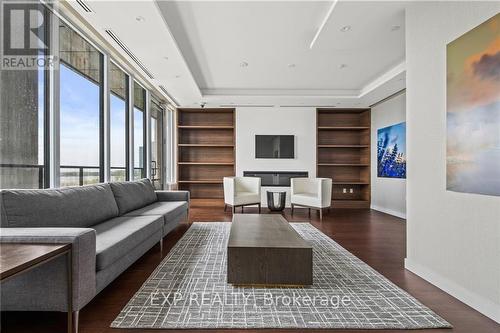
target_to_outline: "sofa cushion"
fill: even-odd
[[[151,236],[155,233],[162,233],[163,219],[161,216],[150,215],[152,216],[117,217],[93,227],[96,232],[96,271],[101,270],[112,264]]]
[[[169,201],[167,202],[155,202],[149,205],[139,209],[130,212],[124,215],[127,216],[134,216],[155,215],[159,215],[164,216],[165,222],[187,211],[188,207],[188,203],[185,201]]]
[[[89,227],[114,217],[118,215],[118,208],[109,184],[93,185],[55,189],[11,190],[1,190],[0,195],[0,203],[2,211],[1,227]]]
[[[117,203],[120,216],[132,210],[140,208],[157,201],[157,197],[154,188],[149,179],[143,179],[138,181],[124,182],[114,182],[110,184]]]

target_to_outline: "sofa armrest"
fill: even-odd
[[[0,243],[28,243],[53,244],[72,243],[72,258],[73,298],[73,304],[74,310],[79,310],[89,302],[96,294],[96,233],[94,229],[88,228],[0,228]],[[35,281],[24,281],[21,278],[19,284],[27,284],[24,291],[29,290],[30,286]],[[46,298],[50,299],[51,286],[47,286]],[[65,308],[66,304],[60,305],[55,303],[52,307],[59,308]],[[61,288],[61,286],[52,286],[55,288]]]
[[[190,199],[190,195],[189,191],[176,191],[158,190],[160,191],[155,191],[158,199],[158,201],[186,201],[189,203]]]

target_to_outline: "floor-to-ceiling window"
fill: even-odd
[[[110,99],[110,181],[123,181],[128,180],[127,174],[128,158],[128,137],[127,133],[128,123],[128,92],[129,76],[113,63],[111,63],[109,73]]]
[[[133,144],[134,166],[133,179],[138,179],[146,177],[145,169],[146,155],[145,141],[146,133],[145,128],[146,118],[145,114],[146,112],[146,90],[134,81],[134,99],[133,122]]]
[[[71,28],[63,23],[59,27],[60,86],[60,186],[82,185],[96,183],[102,180],[101,131],[103,75],[102,70],[103,55],[94,47]]]
[[[47,165],[45,161],[46,135],[47,131],[45,126],[47,110],[46,105],[46,83],[48,75],[48,68],[33,66],[28,68],[20,66],[18,68],[7,68],[0,70],[0,188],[43,188],[48,186],[47,171]],[[40,6],[41,17],[35,17],[43,22],[38,30],[39,36],[47,35],[50,16],[45,7]],[[47,50],[39,50],[38,55],[39,60],[47,55]],[[49,43],[48,38],[43,38],[45,44]],[[22,38],[22,33],[15,36]]]
[[[53,44],[56,48],[55,69],[5,70],[0,71],[0,188],[43,188],[55,185],[66,186],[83,185],[106,181],[118,181],[138,179],[150,174],[155,187],[162,188],[165,181],[165,147],[163,130],[165,122],[162,106],[164,101],[147,91],[139,80],[135,81],[122,69],[122,64],[110,62],[108,67],[103,66],[108,57],[99,50],[99,46],[82,34],[63,18],[52,20],[44,18],[43,33],[49,35],[48,31],[57,31]],[[105,82],[109,83],[109,111],[105,103]],[[105,161],[109,158],[109,177],[105,177]],[[40,57],[53,54],[48,49],[40,52]],[[108,114],[110,120],[108,137],[105,127]],[[150,144],[151,159],[147,161]],[[148,102],[148,96],[152,96],[152,102]],[[145,129],[149,123],[150,133]],[[55,82],[48,82],[53,76]],[[51,24],[57,25],[49,29]],[[150,119],[146,118],[151,113]]]

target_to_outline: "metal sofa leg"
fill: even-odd
[[[258,207],[258,211],[260,215],[261,212],[261,205],[259,202]]]
[[[291,204],[291,216],[293,216],[294,212],[294,204]]]
[[[224,212],[226,212],[227,208],[227,204],[225,204],[224,207]]]
[[[79,323],[79,311],[73,311],[72,314],[72,333],[78,333]]]
[[[322,221],[323,217],[323,210],[321,207],[319,210],[320,217],[320,221]]]
[[[160,258],[164,257],[163,256],[163,232],[160,240]]]

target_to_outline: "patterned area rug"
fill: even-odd
[[[301,288],[284,288],[234,287],[226,283],[226,248],[231,224],[222,222],[203,223],[194,223],[124,308],[110,326],[116,328],[141,328],[176,329],[203,328],[207,329],[226,328],[327,328],[360,329],[414,329],[451,327],[450,324],[308,223],[291,223],[301,236],[313,246],[314,276],[314,286]]]

